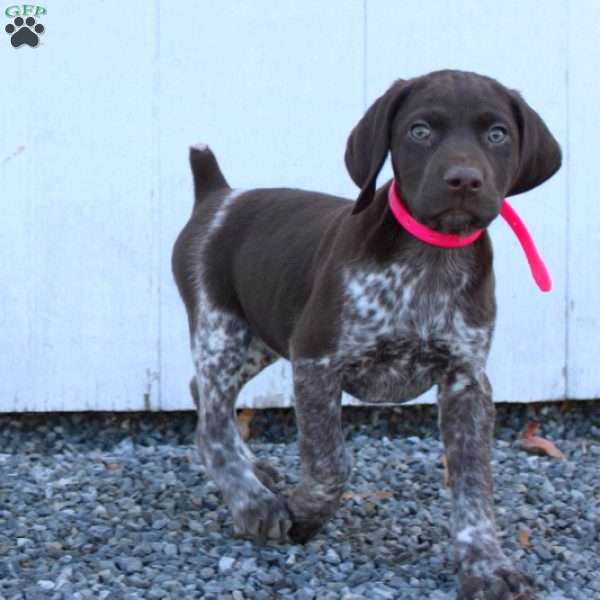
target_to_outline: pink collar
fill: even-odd
[[[396,181],[393,180],[388,192],[388,202],[391,210],[398,222],[414,237],[428,244],[446,248],[458,248],[466,246],[476,241],[483,234],[483,229],[474,232],[464,236],[453,234],[446,234],[432,230],[420,223],[410,215],[397,192]],[[509,203],[503,199],[500,214],[510,227],[520,243],[524,251],[535,281],[540,289],[545,292],[550,291],[552,286],[550,275],[536,248],[532,238],[525,225]]]

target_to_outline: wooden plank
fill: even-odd
[[[48,11],[42,21],[46,28],[41,46],[14,48],[4,39],[0,51],[7,79],[0,92],[3,113],[0,158],[3,198],[3,225],[0,229],[0,279],[4,286],[0,299],[0,328],[2,335],[0,370],[0,410],[119,410],[144,408],[144,394],[156,391],[158,322],[157,278],[152,273],[154,234],[156,216],[155,181],[156,152],[152,122],[154,4],[139,0],[124,2],[43,2]]]
[[[399,5],[391,0],[367,3],[367,95],[370,102],[383,92],[396,78],[407,78],[444,68],[455,68],[477,72],[494,77],[509,87],[519,89],[528,101],[543,117],[564,148],[566,141],[566,57],[565,2],[548,2],[543,5],[510,0],[500,3],[487,0],[475,3],[437,2],[432,3],[410,0]],[[566,167],[549,182],[523,197],[514,197],[513,204],[530,228],[552,273],[554,288],[552,294],[542,295],[534,285],[520,249],[504,224],[497,221],[491,228],[494,243],[499,313],[489,370],[497,401],[524,401],[559,399],[565,396],[565,377],[566,209]],[[523,25],[515,28],[515,14]]]
[[[598,140],[600,136],[600,123],[598,119],[598,107],[600,103],[600,86],[597,77],[600,67],[600,55],[596,45],[600,34],[600,4],[593,2],[582,2],[569,5],[569,15],[567,23],[569,39],[569,69],[568,74],[569,88],[568,105],[569,139],[568,230],[569,234],[568,255],[568,393],[569,397],[586,399],[600,396],[600,379],[598,375],[598,357],[600,353],[600,280],[598,274],[600,262],[600,225],[598,221]]]
[[[517,244],[501,222],[493,225],[500,314],[489,368],[497,400],[521,401],[598,396],[600,386],[594,370],[600,337],[599,300],[594,267],[598,261],[600,230],[594,219],[594,128],[600,88],[588,74],[598,72],[598,53],[590,49],[599,32],[599,7],[590,1],[574,7],[563,0],[535,3],[482,1],[477,3],[365,1],[220,3],[207,1],[182,16],[165,4],[142,2],[48,0],[41,46],[35,49],[0,44],[0,55],[13,75],[0,92],[4,113],[0,150],[5,226],[0,229],[0,278],[7,283],[0,297],[0,326],[3,336],[0,372],[0,410],[108,410],[192,408],[186,386],[192,371],[184,312],[170,274],[170,248],[191,207],[191,179],[187,164],[187,144],[202,139],[213,146],[231,183],[240,187],[289,185],[354,196],[356,192],[342,164],[346,135],[369,103],[395,79],[451,66],[486,73],[523,92],[567,150],[567,107],[570,143],[562,172],[542,187],[513,202],[532,230],[554,277],[554,293],[542,296],[533,285]],[[279,362],[242,390],[241,405],[274,405],[291,401],[290,366]],[[72,27],[72,16],[110,25],[99,32]],[[515,27],[515,13],[528,29]]]
[[[161,73],[160,77],[161,213],[162,264],[161,271],[162,408],[192,408],[187,386],[192,372],[185,313],[170,272],[169,253],[175,237],[187,219],[192,205],[191,177],[186,156],[189,144],[199,140],[211,144],[231,185],[239,188],[290,186],[354,196],[356,190],[345,170],[343,158],[346,137],[363,109],[363,0],[337,0],[329,2],[284,0],[276,3],[259,0],[252,2],[203,2],[201,10],[187,12],[185,20],[163,3],[160,19]],[[250,405],[266,397],[289,400],[287,368],[279,364],[257,378],[243,394],[239,405]]]

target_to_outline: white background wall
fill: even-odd
[[[186,387],[192,372],[184,311],[170,273],[170,249],[192,206],[192,194],[186,147],[199,139],[212,145],[230,183],[236,187],[296,186],[353,197],[357,194],[342,164],[346,136],[369,104],[395,80],[449,67],[485,73],[518,90],[544,118],[563,147],[565,162],[557,177],[513,202],[531,229],[555,280],[552,294],[538,293],[516,242],[502,222],[492,225],[498,285],[499,319],[490,362],[490,375],[498,401],[525,401],[600,396],[600,320],[597,311],[600,306],[600,232],[597,194],[600,87],[600,4],[594,0],[462,0],[276,0],[170,2],[141,0],[48,0],[41,46],[14,49],[3,31],[0,46],[4,74],[0,94],[0,174],[2,205],[0,236],[0,410],[111,410],[192,408]],[[278,362],[243,391],[244,404],[280,404],[290,400],[288,366]]]

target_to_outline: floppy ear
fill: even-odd
[[[393,119],[400,104],[407,94],[408,82],[401,80],[397,80],[386,93],[375,101],[352,131],[348,139],[345,154],[345,163],[350,175],[353,180],[361,189],[352,214],[357,214],[363,210],[369,205],[373,198],[375,190],[376,179],[385,161],[390,146],[391,128]]]
[[[507,195],[511,196],[525,192],[541,184],[552,176],[561,167],[561,150],[559,145],[548,129],[541,117],[527,104],[518,92],[512,90],[511,97],[516,115],[519,130],[520,142],[519,164],[517,172]]]

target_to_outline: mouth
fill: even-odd
[[[443,233],[448,233],[460,235],[466,235],[483,228],[489,224],[480,218],[465,210],[457,209],[449,209],[426,220],[424,224],[436,231]]]

